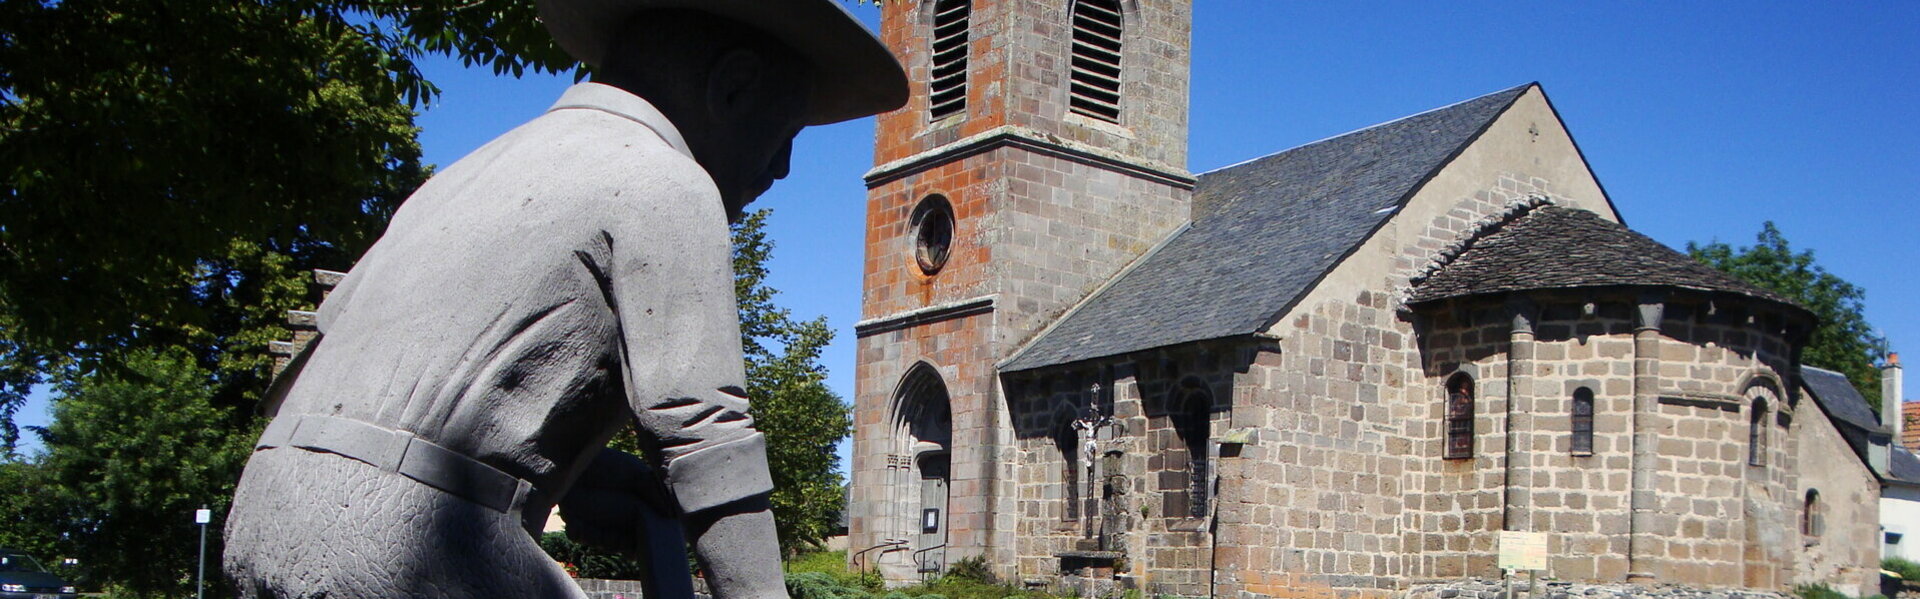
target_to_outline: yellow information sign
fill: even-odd
[[[1526,571],[1547,569],[1548,545],[1548,534],[1543,532],[1499,531],[1498,567],[1505,570]]]

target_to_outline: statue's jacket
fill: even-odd
[[[269,579],[283,597],[302,592],[276,570],[297,566],[282,556],[263,566],[260,555],[289,550],[276,544],[344,542],[306,529],[353,526],[353,521],[495,512],[516,524],[525,512],[543,516],[611,437],[635,421],[682,512],[693,512],[770,491],[763,441],[748,414],[726,215],[717,190],[670,122],[647,101],[611,86],[584,82],[573,87],[544,115],[496,139],[434,176],[399,208],[387,230],[319,308],[320,340],[302,360],[240,484],[229,525],[228,570],[238,577]],[[432,514],[411,516],[388,506],[351,507],[354,496],[376,501],[383,492],[428,504]],[[364,534],[435,535],[411,522],[366,525]],[[511,478],[506,498],[477,478],[488,467]],[[317,509],[347,512],[323,517],[268,513]],[[340,485],[364,486],[357,496]]]

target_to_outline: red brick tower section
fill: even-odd
[[[1186,170],[1188,62],[1191,0],[919,0],[883,3],[882,37],[907,67],[915,88],[906,107],[878,117],[875,168],[870,171],[862,322],[856,327],[859,342],[849,550],[855,566],[878,570],[894,581],[915,580],[968,557],[981,557],[1003,577],[1014,578],[1012,466],[1019,459],[995,364],[1186,221],[1194,179]]]

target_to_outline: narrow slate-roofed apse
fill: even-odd
[[[1120,97],[1122,18],[1121,7],[1118,0],[1075,0],[1072,7],[1073,34],[1070,87],[1070,109],[1074,113],[1118,124],[1120,116]]]
[[[931,121],[937,121],[965,112],[971,4],[971,0],[940,0],[934,4],[933,33],[931,37],[931,88],[929,104]]]

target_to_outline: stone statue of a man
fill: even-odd
[[[803,126],[841,121],[895,108],[906,99],[905,75],[883,46],[834,0],[541,0],[542,19],[564,49],[594,68],[595,80],[569,89],[550,111],[449,166],[415,193],[319,310],[320,337],[276,386],[270,424],[244,472],[227,522],[225,568],[243,597],[378,598],[585,597],[531,536],[556,502],[577,538],[628,552],[648,543],[637,523],[649,508],[677,516],[719,597],[783,597],[764,444],[749,413],[731,274],[728,222],[786,171],[792,139]],[[638,424],[655,469],[603,446],[630,421]]]

